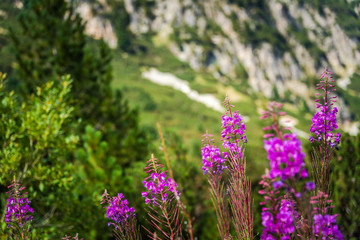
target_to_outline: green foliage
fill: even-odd
[[[130,24],[130,19],[129,15],[126,10],[124,5],[124,1],[110,0],[106,1],[111,7],[111,13],[107,14],[112,23],[116,32],[116,33],[118,40],[118,47],[122,50],[127,51],[131,50],[132,45],[130,44],[134,37],[128,28],[129,22]]]
[[[52,89],[59,89],[64,81],[58,80],[58,76],[69,73],[73,79],[73,88],[67,88],[67,95],[71,100],[61,107],[62,125],[57,124],[52,115],[41,108],[48,109],[50,104],[32,104],[34,113],[47,115],[34,117],[30,115],[22,125],[28,130],[22,134],[27,137],[32,135],[32,131],[42,137],[38,140],[49,152],[54,151],[53,155],[45,154],[46,158],[53,156],[56,159],[62,159],[64,165],[58,175],[52,172],[51,166],[42,154],[32,153],[45,167],[41,168],[43,177],[30,175],[42,183],[28,185],[29,182],[24,182],[24,186],[30,186],[30,194],[34,192],[36,199],[35,211],[39,210],[38,215],[40,222],[37,226],[44,239],[59,237],[60,233],[73,234],[77,233],[90,239],[103,239],[111,235],[98,200],[106,187],[112,195],[122,191],[130,202],[139,191],[139,181],[137,175],[143,172],[143,161],[147,156],[149,140],[138,124],[138,112],[129,108],[120,91],[113,92],[110,85],[112,78],[111,51],[103,41],[88,41],[84,34],[84,23],[66,0],[31,0],[26,2],[19,18],[20,28],[11,30],[11,39],[14,45],[19,89],[22,94],[18,99],[28,99],[28,94],[39,94],[46,90],[37,90],[44,84],[53,95],[49,96],[49,101],[63,101],[64,96],[55,97]],[[71,142],[71,138],[59,135],[69,132],[82,137],[74,159],[76,145]],[[65,124],[67,109],[71,109],[73,119],[82,119],[70,125],[70,123]],[[71,180],[72,185],[60,194],[62,188],[54,189],[47,186],[64,185]],[[14,158],[21,158],[23,153],[8,155]],[[27,177],[28,172],[23,169],[14,169],[11,173],[22,170]],[[14,107],[13,115],[17,117],[17,111]],[[13,145],[14,139],[8,140]],[[50,210],[49,203],[54,203]],[[55,204],[55,199],[61,199]],[[59,142],[52,142],[53,138]],[[52,128],[46,129],[49,124]]]
[[[358,211],[360,204],[360,135],[353,137],[346,134],[341,137],[341,143],[339,151],[335,152],[335,161],[332,176],[331,186],[333,203],[335,206],[334,213],[339,213],[338,219],[339,225],[344,236],[344,239],[348,239],[355,240],[360,234],[360,218]]]
[[[10,28],[10,36],[15,46],[15,54],[17,62],[17,71],[21,79],[23,86],[23,90],[33,92],[40,85],[50,79],[56,79],[56,75],[71,74],[74,79],[74,83],[73,92],[79,91],[82,92],[80,88],[83,71],[81,64],[74,65],[74,61],[81,63],[85,60],[83,49],[85,44],[85,37],[83,33],[84,27],[80,17],[66,4],[64,0],[31,0],[25,4],[24,9],[19,16],[20,32]]]
[[[7,80],[12,79],[12,64],[15,58],[12,52],[10,41],[8,37],[9,33],[8,28],[17,26],[15,19],[18,14],[20,10],[16,8],[13,0],[2,0],[0,3],[0,46],[0,71],[8,73]]]
[[[85,133],[81,136],[82,144],[76,151],[76,171],[74,176],[76,184],[71,192],[71,200],[72,208],[76,210],[77,217],[69,216],[68,220],[80,235],[85,236],[89,239],[100,239],[111,238],[111,231],[108,227],[107,222],[109,222],[105,215],[106,210],[100,205],[101,196],[106,188],[112,195],[122,192],[126,195],[132,207],[143,205],[140,201],[141,183],[139,180],[144,178],[144,172],[145,160],[141,163],[135,163],[126,168],[118,164],[115,158],[109,153],[109,144],[103,140],[102,132],[89,125],[85,127]],[[136,212],[140,219],[145,215],[143,208],[136,207]]]
[[[62,219],[62,214],[64,210],[63,201],[59,201],[54,205],[56,199],[62,198],[63,194],[73,186],[72,177],[73,165],[71,159],[72,154],[79,139],[71,130],[74,125],[73,109],[70,105],[71,97],[70,99],[71,82],[68,77],[63,77],[56,86],[53,82],[49,82],[38,88],[36,92],[28,97],[22,102],[18,102],[18,98],[15,93],[6,91],[2,80],[0,88],[0,130],[1,134],[0,143],[2,147],[0,154],[0,167],[1,211],[5,211],[5,191],[3,191],[15,175],[28,189],[30,199],[36,199],[32,205],[36,212],[44,217],[36,218],[37,225],[44,226],[50,221],[54,219]],[[1,80],[5,75],[1,75]]]
[[[7,92],[4,88],[4,83],[1,83],[0,90],[0,98],[1,124],[0,125],[2,148],[1,154],[0,183],[4,185],[10,182],[13,175],[18,176],[18,179],[33,178],[41,182],[50,179],[50,183],[65,186],[67,180],[64,182],[59,181],[62,177],[66,177],[64,171],[54,163],[64,164],[65,159],[69,157],[68,153],[71,152],[78,139],[72,132],[63,127],[70,123],[72,119],[73,108],[69,106],[69,94],[71,82],[68,77],[61,80],[61,85],[54,86],[53,82],[48,82],[42,87],[37,89],[36,94],[31,95],[26,101],[19,105],[16,99],[14,92]]]
[[[95,126],[103,132],[103,138],[109,145],[109,152],[123,164],[142,159],[147,151],[147,140],[145,134],[138,126],[137,111],[129,109],[120,92],[113,93],[110,86],[112,75],[111,62],[112,58],[110,48],[102,41],[96,42],[90,46],[87,42],[84,33],[84,24],[79,16],[65,0],[30,0],[25,9],[19,17],[21,27],[19,31],[11,30],[11,36],[14,44],[17,62],[17,69],[24,92],[29,91],[34,91],[38,85],[63,74],[71,74],[73,81],[72,95],[74,100],[75,116],[82,119],[81,130],[88,124]]]

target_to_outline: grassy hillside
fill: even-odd
[[[173,129],[180,135],[189,151],[188,158],[192,161],[198,162],[200,168],[201,162],[200,150],[201,146],[201,137],[206,130],[215,135],[215,139],[220,146],[221,114],[200,103],[192,101],[184,94],[170,87],[158,85],[141,77],[141,73],[152,66],[163,72],[170,72],[182,79],[189,81],[191,88],[203,93],[211,93],[223,100],[227,93],[231,99],[236,110],[250,119],[246,122],[248,142],[246,149],[249,165],[250,174],[257,178],[268,164],[262,142],[262,129],[265,123],[259,120],[259,110],[264,109],[268,101],[260,95],[254,95],[245,92],[241,92],[232,86],[215,81],[213,77],[205,72],[194,72],[187,64],[180,61],[176,58],[166,48],[155,46],[150,39],[138,42],[140,50],[133,54],[128,54],[118,51],[114,53],[113,67],[114,71],[113,87],[122,89],[126,98],[132,106],[138,107],[141,111],[141,123],[156,135],[156,122],[160,122],[164,127]],[[296,127],[306,132],[310,127],[311,114],[287,102],[284,106],[289,115],[300,120]]]

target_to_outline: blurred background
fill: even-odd
[[[334,162],[333,181],[335,212],[340,214],[339,221],[346,239],[355,239],[359,234],[359,172],[359,142],[358,138],[360,99],[360,0],[354,0],[90,0],[1,0],[0,5],[0,71],[8,74],[1,88],[1,115],[0,137],[2,152],[0,157],[1,239],[6,239],[6,225],[4,221],[7,187],[15,174],[27,189],[35,212],[34,226],[36,239],[58,239],[66,234],[78,234],[85,239],[111,239],[111,230],[107,226],[105,211],[99,203],[104,188],[112,195],[122,192],[136,210],[140,224],[145,224],[144,200],[139,193],[144,190],[141,181],[146,177],[143,170],[152,152],[164,163],[164,157],[156,123],[161,124],[175,177],[180,186],[183,199],[193,219],[195,235],[199,239],[217,239],[216,216],[210,201],[207,181],[201,170],[201,137],[208,129],[220,146],[221,115],[225,113],[222,103],[227,94],[244,119],[247,129],[246,155],[249,175],[253,183],[255,207],[255,233],[260,234],[258,183],[268,164],[263,146],[262,128],[267,124],[258,119],[269,101],[281,101],[288,115],[280,120],[283,125],[292,127],[301,139],[309,160],[311,147],[308,142],[311,119],[315,111],[314,97],[316,84],[325,66],[334,72],[337,88],[340,128],[344,138]]]

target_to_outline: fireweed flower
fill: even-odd
[[[336,147],[340,142],[340,133],[333,132],[338,128],[336,116],[339,110],[335,107],[332,107],[336,101],[336,96],[330,96],[332,92],[336,91],[333,84],[335,82],[332,77],[333,73],[329,71],[326,67],[320,78],[321,80],[316,89],[321,91],[321,94],[317,93],[316,95],[321,97],[315,100],[316,106],[320,111],[316,112],[312,119],[312,125],[310,129],[310,132],[315,134],[315,137],[312,136],[308,139],[312,142],[316,141],[320,142],[323,141],[327,144],[330,144],[331,147]]]
[[[270,179],[267,173],[266,175],[263,176],[263,180],[259,183],[262,185],[263,189],[258,192],[265,197],[265,202],[259,203],[266,206],[262,208],[261,218],[263,227],[264,227],[263,232],[261,239],[267,240],[272,239],[282,239],[286,240],[291,239],[295,232],[297,223],[300,218],[295,206],[295,201],[287,198],[283,198],[280,194],[279,190],[272,188],[275,183],[275,179]]]
[[[221,124],[222,130],[221,137],[223,148],[229,152],[221,152],[219,148],[214,145],[214,141],[207,132],[203,137],[202,158],[204,175],[208,175],[208,183],[209,181],[213,201],[216,212],[218,223],[218,228],[222,239],[231,239],[230,230],[230,214],[227,199],[228,197],[233,215],[232,221],[236,235],[240,239],[251,239],[252,235],[253,217],[251,195],[251,185],[245,173],[245,163],[242,149],[243,143],[247,141],[245,133],[246,128],[242,118],[238,111],[233,112],[231,109],[235,106],[230,105],[230,99],[226,97],[224,103],[227,110],[226,114],[221,116]],[[222,175],[225,169],[228,169],[229,178],[228,179],[229,183],[227,187]]]
[[[6,193],[10,195],[7,200],[6,211],[5,215],[6,219],[7,227],[11,229],[10,235],[18,238],[25,239],[30,239],[31,235],[31,229],[30,224],[33,219],[32,215],[34,212],[30,206],[30,202],[26,196],[27,193],[21,193],[25,188],[20,186],[22,185],[14,178],[13,182],[7,187],[11,190]]]
[[[223,129],[221,134],[224,148],[233,151],[236,149],[237,145],[240,141],[247,141],[245,132],[246,128],[242,118],[238,111],[235,112],[230,115],[228,113],[232,110],[228,110],[227,114],[221,117],[222,121],[222,127]]]
[[[301,142],[297,137],[295,133],[283,133],[290,128],[281,128],[278,122],[279,117],[285,115],[286,113],[281,111],[282,104],[275,102],[270,102],[268,106],[268,110],[263,113],[261,119],[265,119],[270,118],[272,122],[272,125],[264,128],[265,131],[271,130],[272,132],[264,135],[264,147],[267,153],[267,157],[270,162],[270,168],[269,179],[277,179],[273,186],[276,189],[283,187],[286,187],[299,197],[300,195],[297,191],[296,193],[293,185],[290,189],[288,184],[285,183],[286,180],[288,183],[302,179],[306,179],[308,176],[308,172],[305,166],[305,155],[302,150]]]
[[[144,186],[147,190],[147,192],[143,192],[141,193],[142,195],[145,199],[145,203],[154,205],[158,204],[157,201],[159,199],[164,202],[167,200],[168,196],[168,192],[173,193],[177,196],[179,196],[179,193],[177,189],[176,191],[177,185],[171,178],[167,178],[166,173],[164,172],[154,172],[150,174],[150,177],[146,178],[143,182]]]
[[[337,215],[330,215],[327,211],[333,207],[331,204],[332,200],[328,200],[328,195],[321,192],[319,194],[311,198],[310,202],[313,207],[313,227],[312,225],[313,235],[318,239],[331,239],[342,240],[344,239],[338,226],[336,223],[336,219]],[[321,206],[325,204],[327,206]]]
[[[338,215],[324,215],[318,214],[314,216],[314,224],[313,229],[314,233],[317,237],[321,236],[321,239],[325,240],[328,239],[332,239],[343,240],[344,238],[336,223],[336,216]]]
[[[235,151],[239,154],[241,154],[241,146],[239,146],[239,142],[247,142],[246,134],[245,133],[246,127],[243,121],[242,117],[239,113],[239,111],[232,112],[233,105],[230,104],[230,99],[226,96],[224,103],[224,105],[227,110],[226,114],[221,116],[221,120],[223,131],[222,129],[221,135],[223,144],[222,144],[224,148],[230,150],[231,153]]]
[[[109,202],[109,206],[106,207],[107,211],[106,213],[108,218],[115,222],[116,223],[120,223],[126,222],[129,218],[131,216],[135,217],[136,216],[134,207],[128,207],[128,202],[125,198],[124,200],[124,195],[120,192],[116,197],[112,197],[112,198]],[[113,224],[114,223],[109,223],[109,225]]]
[[[307,225],[308,221],[307,216],[307,205],[310,197],[309,192],[313,191],[315,187],[314,183],[310,181],[303,183],[301,181],[307,179],[309,175],[304,163],[305,155],[302,151],[301,142],[294,133],[283,133],[290,128],[281,128],[279,124],[278,118],[285,115],[285,112],[281,112],[282,104],[274,102],[270,102],[268,107],[268,111],[264,112],[262,119],[270,118],[273,122],[271,126],[266,127],[263,129],[273,131],[264,135],[264,147],[267,153],[270,164],[270,171],[265,175],[260,183],[264,187],[259,193],[264,196],[265,200],[261,205],[265,205],[262,209],[262,223],[264,227],[262,239],[290,239],[296,236],[310,236],[311,234]]]
[[[205,175],[209,173],[210,175],[215,174],[220,174],[220,176],[225,168],[226,168],[225,163],[227,157],[228,159],[228,153],[221,153],[220,150],[217,146],[213,145],[213,139],[209,138],[213,135],[206,134],[202,137],[204,137],[203,142],[204,146],[201,150],[203,165],[202,170],[204,171],[204,175]]]
[[[282,199],[279,214],[276,216],[277,220],[277,224],[276,228],[277,228],[281,235],[281,239],[286,240],[290,240],[292,235],[295,231],[295,225],[299,218],[299,215],[296,210],[294,201],[289,199]]]
[[[149,219],[146,219],[153,229],[151,231],[145,228],[148,232],[150,238],[153,238],[155,231],[157,237],[161,239],[182,239],[182,233],[181,226],[182,224],[180,200],[180,195],[177,189],[177,185],[173,179],[167,178],[166,173],[161,170],[164,165],[158,163],[158,161],[152,154],[145,171],[149,175],[143,182],[146,191],[141,194],[145,199],[145,203],[147,204]]]
[[[247,141],[245,131],[246,131],[246,127],[242,117],[238,111],[232,111],[233,105],[230,104],[230,99],[226,96],[224,103],[225,108],[227,109],[226,114],[221,116],[221,124],[222,130],[221,135],[221,139],[224,149],[228,151],[223,153],[223,162],[228,164],[227,168],[228,170],[229,178],[227,188],[227,195],[229,199],[231,214],[232,212],[232,221],[237,239],[253,239],[253,203],[251,197],[251,183],[246,174],[246,161],[244,157],[244,151],[243,149],[244,145]]]
[[[107,203],[106,209],[106,214],[107,218],[113,220],[107,224],[114,227],[114,234],[117,239],[139,239],[138,230],[136,224],[136,216],[134,208],[128,206],[129,203],[122,193],[118,193],[118,195],[114,197],[110,197],[106,189],[103,195],[102,194],[101,204]]]
[[[314,146],[311,161],[315,179],[316,187],[316,195],[322,194],[329,195],[330,164],[332,158],[334,149],[337,149],[340,142],[341,134],[334,131],[338,128],[336,116],[338,109],[333,106],[336,101],[336,96],[332,96],[333,92],[336,91],[333,78],[332,77],[333,73],[326,68],[322,74],[321,73],[320,81],[316,89],[322,92],[316,94],[320,98],[315,100],[318,110],[313,117],[310,132],[314,134],[310,139]],[[322,213],[325,211],[326,203],[321,203],[320,206]]]
[[[279,195],[279,190],[275,189],[271,186],[275,183],[275,179],[270,179],[268,172],[262,176],[262,179],[259,184],[261,185],[263,189],[259,191],[259,194],[264,196],[265,201],[259,204],[263,206],[261,216],[263,228],[263,232],[261,238],[267,240],[276,240],[276,224],[274,220],[274,215],[276,220],[277,214],[279,210],[279,202],[281,198],[277,195]]]
[[[268,159],[270,160],[270,178],[274,178],[279,177],[283,181],[294,177],[298,174],[302,177],[307,178],[308,174],[305,168],[305,163],[304,161],[305,155],[302,151],[301,142],[297,138],[296,134],[284,134],[283,139],[279,139],[278,137],[271,138],[267,140],[264,140],[264,147],[268,155]]]
[[[18,198],[10,196],[7,201],[8,202],[6,206],[6,221],[9,225],[12,222],[17,222],[17,224],[21,227],[25,224],[33,220],[33,218],[30,214],[34,212],[33,210],[30,206],[30,201],[26,198],[20,197]]]

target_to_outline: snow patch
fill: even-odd
[[[338,79],[337,81],[337,85],[343,89],[346,90],[348,85],[352,82],[351,81],[349,78],[341,78],[343,79]]]
[[[148,71],[144,71],[142,74],[142,77],[151,81],[159,85],[172,87],[173,89],[178,90],[182,92],[190,98],[190,99],[203,104],[208,107],[218,112],[223,113],[226,111],[222,105],[222,104],[217,98],[210,94],[201,94],[194,90],[189,87],[189,83],[186,81],[178,78],[171,73],[167,73],[161,72],[154,68],[152,68]]]
[[[359,131],[359,122],[355,122],[345,121],[342,126],[343,130],[353,136],[354,136],[358,135]]]
[[[297,125],[298,121],[297,119],[290,116],[281,116],[279,120],[280,125],[284,126],[285,127],[289,127],[291,131],[296,133],[299,137],[306,139],[307,139],[311,136],[309,134],[301,130],[296,128],[295,126]]]

